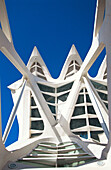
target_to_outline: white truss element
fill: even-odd
[[[25,65],[16,51],[13,45],[12,38],[5,5],[4,0],[0,0],[0,20],[2,28],[0,31],[0,49],[4,54],[19,71],[23,76],[23,78],[9,86],[13,97],[14,105],[2,139],[2,132],[0,127],[0,165],[1,169],[27,169],[37,167],[35,168],[56,167],[62,166],[76,167],[78,169],[99,169],[101,164],[101,169],[111,168],[110,154],[111,136],[110,132],[111,128],[109,121],[111,118],[110,113],[111,107],[109,104],[109,115],[107,107],[108,103],[107,96],[107,87],[106,56],[102,63],[97,76],[93,79],[88,75],[88,71],[104,48],[106,46],[107,55],[110,59],[110,42],[109,38],[111,17],[110,13],[111,4],[110,0],[98,0],[95,17],[95,21],[92,45],[83,63],[74,45],[72,46],[62,70],[58,79],[53,79],[50,74],[36,47],[34,48],[28,63],[26,67]],[[18,141],[6,148],[5,148],[4,144],[7,138],[16,114],[17,116],[19,127],[19,136]],[[108,82],[109,94],[110,94],[111,89],[110,80],[110,76],[108,76]],[[105,11],[106,13],[104,23],[102,26]],[[1,126],[1,113],[0,115],[0,124]],[[109,35],[104,31],[108,30]],[[109,102],[111,101],[110,97],[111,95],[109,95]],[[110,65],[108,65],[108,69],[110,70]],[[83,164],[82,167],[78,165]],[[105,3],[106,5],[106,12],[105,9]],[[105,34],[102,33],[103,30]],[[89,164],[87,163],[93,161]]]

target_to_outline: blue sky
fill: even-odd
[[[14,45],[16,50],[26,65],[30,56],[34,46],[37,46],[38,49],[52,76],[52,77],[57,78],[59,75],[63,65],[65,61],[69,51],[73,43],[75,45],[82,59],[84,59],[91,45],[93,29],[95,12],[96,0],[36,0],[5,0],[10,24]],[[10,91],[7,87],[9,85],[22,77],[18,70],[12,65],[4,55],[0,51],[0,75],[1,85],[2,107],[2,131],[4,131],[5,126],[11,111],[13,104],[11,96]],[[11,131],[6,143],[6,147],[8,145],[17,139],[18,124],[15,118],[14,124]],[[104,57],[99,57],[95,64],[90,71],[91,76],[95,76],[96,75],[98,68],[103,58]]]

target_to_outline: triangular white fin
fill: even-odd
[[[69,67],[69,65],[71,62],[72,61],[76,61],[80,66],[82,63],[82,61],[78,52],[74,44],[73,44],[70,50],[67,58],[62,69],[61,74],[60,73],[59,79],[62,79],[63,80],[66,75],[66,73]]]
[[[47,80],[52,79],[50,74],[47,68],[47,67],[44,62],[36,46],[34,46],[34,47],[31,54],[30,58],[27,65],[28,69],[30,70],[33,64],[35,65],[34,63],[36,62],[36,64],[39,63],[39,65],[40,65],[43,72],[43,74],[46,78]]]
[[[68,56],[78,54],[78,53],[74,44],[73,44],[69,52]]]
[[[40,56],[40,54],[36,46],[34,46],[30,59],[31,58],[34,56]]]

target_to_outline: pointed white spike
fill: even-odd
[[[73,44],[70,50],[67,58],[66,61],[67,62],[71,57],[73,54],[72,60],[78,60],[76,61],[80,64],[82,64],[82,61],[80,56],[74,44]]]
[[[32,51],[31,55],[27,64],[27,67],[30,68],[30,64],[35,61],[32,60],[35,58],[38,60],[38,59],[42,61],[43,63],[43,60],[36,46],[35,45]],[[44,62],[44,64],[45,64],[45,63]]]
[[[59,77],[59,79],[62,79],[63,80],[66,74],[68,67],[70,63],[70,62],[76,60],[81,66],[82,62],[81,57],[80,56],[74,44],[73,44],[69,52],[68,57],[67,57],[63,67],[61,73]]]
[[[68,55],[68,56],[78,54],[77,50],[74,44],[73,44]]]
[[[36,46],[34,46],[30,59],[31,58],[34,56],[40,56],[40,54]]]

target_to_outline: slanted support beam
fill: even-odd
[[[96,37],[102,25],[104,18],[105,10],[105,6],[106,0],[98,0],[97,3],[97,7],[96,16],[95,20],[96,18],[95,23],[94,36]]]
[[[4,0],[0,0],[0,23],[1,21],[2,30],[9,41],[9,42],[13,44],[11,32],[9,23],[7,13],[5,4]]]
[[[84,62],[83,62],[81,67],[77,74],[78,74],[78,77],[74,83],[70,93],[67,100],[67,108],[64,107],[62,115],[60,119],[60,123],[65,126],[66,123],[63,122],[63,118],[64,120],[68,120],[69,123],[71,117],[73,113],[72,108],[74,108],[78,96],[77,95],[79,92],[79,90],[81,82],[81,78],[85,75],[86,75],[88,71],[99,55],[104,48],[105,47],[104,43],[100,43],[99,47],[98,48],[96,47],[95,46],[96,50],[95,52],[91,49],[86,57]],[[92,51],[93,52],[93,56],[92,53]]]
[[[99,46],[96,46],[95,42],[98,40],[95,40],[92,45],[83,63],[80,69],[80,71],[79,71],[81,76],[86,75],[89,70],[95,61],[98,57],[102,51],[104,49],[105,45],[102,41]]]
[[[2,52],[11,62],[19,71],[26,79],[30,73],[31,74],[23,62],[20,57],[17,53],[13,46],[9,41],[1,29],[0,30],[0,49]]]
[[[1,85],[0,87],[0,169],[2,169],[5,164],[6,164],[9,159],[5,158],[8,156],[10,157],[11,154],[12,153],[6,150],[2,140],[2,127],[1,114]]]
[[[101,110],[99,104],[101,103],[98,104],[97,98],[96,95],[95,95],[90,83],[87,78],[83,77],[85,84],[87,88],[89,94],[92,101],[93,104],[94,102],[94,105],[93,106],[96,111],[96,113],[98,117],[100,123],[106,135],[107,139],[109,139],[109,131],[107,126],[108,124],[107,119],[108,121],[108,116],[105,110],[104,109],[105,108],[101,108]],[[102,109],[104,112],[102,115]],[[104,113],[107,115],[103,115]],[[106,118],[104,117],[106,116]]]
[[[16,103],[13,108],[7,123],[3,136],[3,142],[4,144],[6,140],[10,131],[15,118],[18,106],[19,106],[20,101],[23,94],[26,83],[26,80],[24,80],[22,88],[19,96]]]
[[[78,97],[78,95],[80,88],[81,84],[80,77],[77,77],[79,78],[75,80],[70,93],[68,97],[65,105],[62,111],[61,116],[59,122],[66,130],[68,128],[68,124],[70,121],[71,117],[73,113],[74,108]]]

